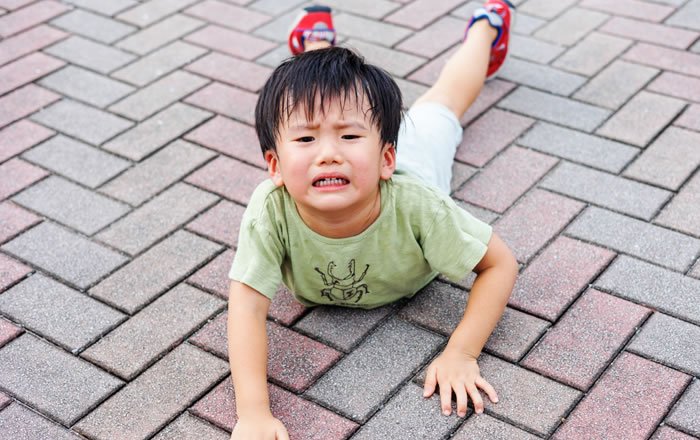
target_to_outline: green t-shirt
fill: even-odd
[[[452,199],[408,174],[396,173],[389,181],[381,181],[381,212],[376,221],[359,235],[337,239],[325,237],[314,232],[300,218],[293,200],[284,187],[277,187],[268,179],[257,187],[243,216],[236,255],[229,274],[230,278],[250,286],[269,298],[273,297],[281,280],[305,306],[328,304],[366,308],[379,307],[403,297],[411,297],[440,273],[455,281],[464,279],[485,255],[492,228],[456,205]]]

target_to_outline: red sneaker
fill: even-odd
[[[481,7],[476,9],[467,27],[465,35],[466,40],[466,34],[474,22],[481,19],[487,19],[490,25],[499,32],[491,47],[490,58],[486,78],[494,76],[504,63],[508,52],[508,46],[512,14],[515,8],[508,0],[487,0]]]
[[[332,22],[331,9],[324,6],[311,6],[303,9],[295,21],[290,30],[289,41],[289,48],[293,55],[297,55],[304,52],[304,41],[329,41],[332,46],[335,46],[336,33]]]

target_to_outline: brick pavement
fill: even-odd
[[[700,439],[700,73],[700,0],[517,0],[519,12],[512,39],[511,59],[498,79],[490,82],[464,118],[465,138],[457,153],[452,189],[457,202],[494,226],[518,257],[520,276],[506,311],[481,356],[482,373],[500,392],[500,404],[486,403],[485,415],[441,416],[437,397],[421,398],[422,373],[460,318],[473,277],[457,284],[437,279],[415,297],[374,311],[302,307],[280,288],[268,315],[271,410],[287,425],[293,439],[602,439]],[[237,418],[227,362],[226,325],[227,271],[236,249],[238,228],[251,191],[266,175],[252,125],[257,94],[274,67],[287,56],[286,29],[303,0],[0,0],[0,439],[228,438]],[[327,0],[335,10],[340,40],[395,75],[409,105],[436,79],[442,65],[457,47],[465,22],[479,2],[464,0]]]

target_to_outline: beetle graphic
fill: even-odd
[[[367,284],[358,285],[364,278],[370,266],[368,264],[358,279],[356,278],[355,265],[355,259],[351,259],[348,265],[348,275],[343,278],[339,278],[333,274],[333,269],[337,266],[332,260],[328,265],[327,269],[329,280],[326,275],[317,267],[314,268],[320,275],[324,284],[327,288],[321,289],[321,296],[326,297],[331,301],[347,301],[356,297],[355,303],[359,302],[363,295],[370,293]]]

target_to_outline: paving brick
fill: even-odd
[[[242,7],[229,4],[214,0],[206,0],[197,3],[185,10],[184,13],[194,16],[211,23],[215,23],[222,26],[229,27],[245,32],[249,32],[270,20],[270,16]]]
[[[228,84],[246,89],[254,92],[260,90],[273,70],[258,64],[216,53],[212,53],[187,66],[187,70]]]
[[[185,231],[179,231],[159,243],[101,282],[90,291],[91,295],[131,314],[137,311],[211,257],[221,250],[220,246]]]
[[[698,279],[700,279],[700,261],[699,261],[695,264],[694,268],[689,271],[688,275]]]
[[[610,13],[616,15],[625,16],[653,22],[661,22],[670,14],[674,11],[674,8],[667,6],[650,4],[647,2],[636,0],[619,0],[616,2],[607,2],[603,0],[585,0],[579,3],[579,6]]]
[[[113,43],[118,40],[135,31],[137,28],[98,14],[80,9],[76,9],[51,21],[51,24],[66,31],[108,44]]]
[[[341,35],[360,39],[380,45],[391,47],[408,36],[412,34],[412,30],[404,27],[369,19],[356,15],[345,13],[340,13],[333,16],[334,25]],[[461,27],[464,28],[464,22]]]
[[[178,180],[210,159],[214,154],[210,151],[181,140],[177,140],[135,166],[102,187],[101,192],[136,206],[142,203],[154,195]]]
[[[8,201],[0,203],[0,243],[5,242],[17,235],[21,232],[42,220],[40,218],[32,213],[21,208]]]
[[[477,172],[476,168],[460,163],[462,162],[454,161],[452,165],[452,176],[450,184],[451,192],[455,192],[470,178]]]
[[[558,17],[550,21],[535,32],[534,36],[540,39],[567,46],[573,45],[591,31],[595,29],[609,18],[609,15],[594,11],[575,7],[571,7]]]
[[[228,369],[227,363],[190,345],[181,344],[152,367],[122,389],[77,424],[74,429],[90,438],[101,439],[109,439],[117,437],[130,438],[145,438],[154,434],[192,403],[215,383],[222,379]]]
[[[110,199],[57,176],[51,176],[12,198],[14,202],[86,234],[91,235],[128,212],[130,208],[125,204]]]
[[[290,326],[305,312],[307,308],[297,301],[289,290],[285,286],[280,286],[277,290],[268,311],[268,317],[285,325]]]
[[[461,42],[464,35],[465,24],[464,20],[448,16],[444,16],[428,26],[416,32],[396,46],[395,48],[402,51],[429,58],[436,56],[455,44]]]
[[[590,289],[581,296],[577,301],[535,347],[520,364],[524,366],[554,379],[583,391],[588,390],[627,340],[633,335],[636,329],[651,311],[646,308],[618,298]],[[576,345],[570,342],[577,339]]]
[[[700,131],[700,105],[695,104],[687,107],[680,117],[676,119],[675,124],[679,126],[691,129],[691,130]]]
[[[6,8],[4,9],[14,10],[19,8],[25,6],[33,1],[34,0],[0,0],[0,8]]]
[[[695,438],[674,429],[668,426],[660,426],[655,432],[655,433],[651,440],[694,440]]]
[[[403,319],[416,323],[447,336],[451,335],[464,314],[469,296],[465,291],[439,282],[433,282],[424,289],[407,305],[399,311],[398,316]],[[509,360],[516,361],[525,354],[550,324],[510,308],[506,308],[500,320],[485,344],[486,351],[499,355]]]
[[[0,128],[17,120],[29,115],[59,99],[61,96],[33,84],[29,84],[19,89],[15,90],[0,98]]]
[[[389,15],[384,18],[385,21],[392,23],[409,27],[418,30],[425,28],[426,25],[434,21],[439,17],[453,9],[461,3],[461,1],[455,0],[442,0],[436,1],[420,0],[416,0]]]
[[[499,107],[528,115],[534,118],[541,119],[584,131],[591,132],[603,122],[612,113],[607,110],[565,98],[534,90],[522,86],[499,102]]]
[[[668,95],[687,100],[700,102],[700,79],[698,79],[670,72],[663,72],[652,82],[647,87],[648,90]]]
[[[607,250],[566,237],[560,236],[539,255],[522,273],[518,278],[512,292],[509,303],[517,308],[542,317],[553,322],[561,315],[580,293],[612,260],[615,254]]]
[[[254,112],[258,97],[256,94],[216,82],[214,82],[188,97],[184,102],[210,110],[216,113],[234,118],[250,124],[255,124]]]
[[[578,165],[564,162],[545,178],[539,186],[575,198],[613,210],[647,220],[651,219],[672,195],[670,192],[641,183]]]
[[[61,100],[31,117],[33,120],[59,131],[94,145],[98,145],[109,139],[133,125],[133,123],[125,119],[107,112],[97,109],[75,101]]]
[[[341,45],[352,49],[359,53],[361,53],[368,63],[378,66],[386,70],[393,75],[403,77],[405,76],[426,62],[425,58],[413,55],[354,39],[349,39]]]
[[[462,143],[457,148],[456,159],[481,168],[502,150],[513,142],[516,138],[533,124],[534,120],[497,109],[491,109],[465,129]]]
[[[0,189],[0,200],[4,199],[32,184],[48,175],[46,171],[32,165],[18,158],[14,158],[0,165],[0,181],[4,183]]]
[[[406,109],[410,108],[415,102],[419,98],[428,90],[428,87],[417,83],[394,77],[394,81],[396,82],[400,89],[402,96],[402,107]]]
[[[648,65],[662,69],[694,76],[700,76],[700,54],[695,54],[684,51],[643,43],[638,43],[627,51],[623,57],[626,60]]]
[[[13,401],[11,397],[3,393],[0,393],[0,409],[4,409],[7,406],[13,402],[11,401]],[[2,325],[1,323],[0,321],[0,325]],[[0,426],[4,426],[3,425],[0,425]],[[2,428],[5,429],[4,427]]]
[[[268,178],[267,172],[227,157],[221,156],[216,159],[187,178],[186,182],[216,193],[226,198],[245,205],[249,202],[250,196],[259,183]],[[237,170],[234,174],[229,171],[233,169]]]
[[[0,254],[0,263],[3,263],[0,267],[0,292],[24,277],[29,273],[33,271],[31,268],[20,263],[4,255]]]
[[[205,120],[212,116],[212,114],[183,103],[177,102],[105,144],[103,148],[135,161],[139,161],[168,143],[200,124]]]
[[[456,440],[466,440],[474,438],[487,438],[493,440],[535,440],[539,438],[527,432],[485,414],[480,415],[472,415],[467,421],[455,434],[453,438]]]
[[[68,36],[66,33],[46,25],[40,25],[26,31],[6,39],[0,40],[0,65],[7,63],[24,55],[39,50],[60,40]]]
[[[366,421],[390,393],[430,357],[442,342],[443,338],[396,319],[391,318],[375,331],[357,348],[345,357],[311,387],[305,394],[311,398],[351,418],[362,422]],[[357,393],[361,388],[363,393]]]
[[[253,33],[256,36],[272,41],[285,44],[287,54],[290,55],[289,49],[286,43],[289,33],[289,25],[294,22],[296,17],[298,16],[302,7],[306,6],[306,4],[290,10],[265,24],[257,28]],[[323,4],[332,8],[335,15],[343,11],[341,8],[349,7],[350,9],[355,2],[339,2],[337,5],[330,1]],[[341,28],[336,25],[336,29],[340,32]],[[362,16],[366,13],[361,12]],[[380,3],[385,0],[379,0]]]
[[[222,116],[216,116],[216,117],[189,133],[185,137],[185,139],[198,143],[204,146],[218,151],[262,168],[266,168],[266,163],[261,153],[260,146],[254,128]]]
[[[485,84],[476,100],[469,108],[460,120],[461,125],[464,126],[474,119],[494,104],[498,102],[512,90],[517,86],[513,83],[497,79],[493,79]]]
[[[619,296],[695,323],[700,325],[700,308],[696,300],[696,294],[700,288],[700,281],[626,256],[620,256],[615,261],[595,282],[595,287],[609,291]],[[667,293],[673,291],[673,296]]]
[[[610,368],[592,390],[567,418],[563,425],[558,429],[553,438],[557,439],[578,438],[612,438],[641,439],[648,438],[659,423],[669,407],[688,382],[688,376],[629,353],[623,353]]]
[[[141,55],[144,55],[156,49],[182,37],[203,26],[205,23],[197,19],[180,14],[175,14],[155,24],[139,31],[122,40],[116,44],[118,48]]]
[[[323,4],[335,9],[353,13],[371,18],[378,19],[385,17],[391,12],[397,10],[401,5],[398,3],[393,1],[379,0],[358,0],[351,2],[340,0],[328,0]],[[445,12],[442,12],[437,15],[441,15]]]
[[[188,339],[188,342],[222,358],[228,359],[227,318],[227,311],[225,311],[214,318],[209,320],[204,326]]]
[[[40,24],[71,9],[72,8],[59,2],[50,0],[43,0],[0,17],[0,37],[5,38]]]
[[[658,73],[657,69],[647,67],[617,59],[604,69],[572,96],[575,98],[599,106],[615,110],[625,103],[629,98],[635,94]]]
[[[137,4],[137,0],[64,0],[65,3],[69,3],[79,7],[97,12],[107,16],[112,16],[121,11],[127,8],[129,8]]]
[[[24,334],[0,350],[0,386],[31,406],[51,416],[69,427],[122,384],[122,382],[90,364],[74,357],[64,351],[44,342],[29,334]]]
[[[553,65],[561,69],[589,76],[593,75],[616,58],[633,43],[628,40],[595,32],[592,32],[557,60]]]
[[[528,61],[513,58],[508,61],[499,72],[499,77],[511,81],[545,91],[565,96],[568,96],[585,83],[586,78],[579,75],[562,71],[551,67]]]
[[[203,289],[211,292],[227,300],[229,293],[230,281],[228,278],[228,273],[235,254],[234,250],[227,250],[218,256],[190,277],[187,281],[191,284]]]
[[[679,9],[670,17],[665,22],[667,25],[678,26],[699,31],[700,31],[700,26],[698,23],[700,20],[700,3],[696,0],[691,0]]]
[[[275,385],[269,384],[268,389],[272,414],[282,422],[286,427],[291,439],[320,440],[341,440],[346,438],[357,429],[358,425],[322,407],[301,398]],[[235,399],[231,378],[228,378],[193,406],[191,412],[230,432],[237,422]]]
[[[305,1],[303,0],[255,0],[247,6],[251,9],[257,10],[272,15],[279,15],[299,5]],[[235,0],[234,3],[243,4],[248,3],[248,0]],[[335,15],[334,17],[334,22],[337,23]]]
[[[639,153],[638,149],[624,144],[544,122],[538,122],[534,127],[518,140],[516,144],[596,168],[614,173],[618,173]]]
[[[611,248],[678,271],[684,271],[691,265],[700,249],[700,240],[638,220],[595,207],[590,207],[566,230],[567,234]]]
[[[87,296],[76,291],[41,274],[32,276],[10,289],[0,296],[0,311],[17,323],[74,353],[95,340],[125,319],[124,315]]]
[[[0,130],[0,162],[10,158],[15,155],[20,153],[54,135],[54,131],[27,120],[23,119]]]
[[[185,412],[156,435],[152,440],[166,440],[176,438],[182,440],[196,440],[205,438],[215,440],[225,440],[230,439],[230,435],[206,422]]]
[[[566,49],[558,45],[542,41],[538,39],[526,36],[516,34],[512,34],[509,46],[510,54],[516,57],[543,64],[548,64]],[[521,17],[518,16],[518,23]]]
[[[116,18],[126,22],[131,23],[139,27],[145,27],[161,20],[161,19],[181,10],[194,3],[197,0],[151,0],[127,10],[118,15]]]
[[[691,45],[697,38],[700,34],[696,32],[675,28],[673,27],[620,17],[614,17],[599,29],[603,32],[631,39],[648,42],[680,49],[684,49]]]
[[[518,17],[513,27],[513,33],[516,34],[526,35],[530,35],[546,23],[546,20],[527,14],[522,12],[522,10],[518,10]],[[558,3],[564,3],[563,1]]]
[[[700,382],[696,379],[690,385],[666,419],[666,423],[681,429],[694,435],[700,435],[700,420],[697,416],[697,409],[700,404]]]
[[[443,68],[447,62],[460,46],[460,44],[456,44],[439,56],[427,61],[423,66],[416,70],[407,77],[408,80],[419,82],[428,86],[432,86],[437,80]],[[491,85],[498,80],[494,80],[485,83],[483,88],[476,100],[480,99],[483,94],[492,88]]]
[[[237,245],[239,231],[244,209],[242,206],[223,200],[205,213],[199,216],[186,227],[190,230],[206,236],[214,240],[235,248]]]
[[[509,148],[497,158],[490,163],[488,167],[466,184],[456,195],[460,199],[497,212],[502,213],[509,207],[550,169],[556,164],[557,159],[535,152],[514,146]]]
[[[143,86],[189,63],[207,52],[205,49],[180,41],[176,41],[143,57],[137,61],[113,73],[111,76],[138,86]]]
[[[114,47],[91,41],[79,36],[72,36],[44,50],[45,52],[75,64],[103,74],[106,74],[134,60],[135,56]]]
[[[23,331],[23,329],[3,319],[0,319],[0,348],[6,344],[20,335]],[[12,400],[7,396],[0,392],[0,409]],[[0,257],[0,260],[6,258],[4,257]]]
[[[141,252],[161,238],[170,233],[193,217],[213,204],[219,199],[215,196],[204,192],[186,184],[178,183],[173,186],[132,212],[97,235],[97,239],[131,255],[135,255]]]
[[[9,91],[24,85],[44,76],[56,70],[65,65],[65,62],[43,54],[39,52],[35,52],[0,68],[0,94],[4,94]]]
[[[34,412],[19,404],[15,403],[0,413],[0,431],[9,438],[20,440],[30,439],[49,438],[53,440],[78,440],[80,437],[76,434],[57,424],[53,423]]]
[[[533,15],[547,19],[551,19],[555,17],[571,7],[577,1],[573,0],[529,0],[518,7],[517,11]]]
[[[189,35],[184,39],[187,41],[240,58],[247,60],[252,60],[276,47],[274,43],[251,35],[227,29],[213,25],[208,26]],[[231,41],[236,41],[238,44],[230,44]]]
[[[103,108],[130,93],[135,89],[132,86],[92,72],[79,67],[71,66],[67,67],[43,79],[38,83],[43,86],[75,99],[98,107]]]
[[[700,236],[700,210],[697,209],[700,204],[700,173],[697,173],[681,190],[664,209],[655,220],[655,223],[685,232],[696,236]]]

